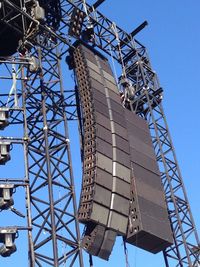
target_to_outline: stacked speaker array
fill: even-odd
[[[83,176],[80,204],[78,216],[80,221],[86,225],[85,235],[82,242],[83,247],[90,253],[98,256],[104,259],[108,259],[115,241],[116,235],[121,235],[125,237],[129,243],[134,244],[147,250],[154,252],[158,251],[159,243],[159,239],[163,249],[170,243],[163,239],[169,234],[169,240],[171,235],[163,193],[159,174],[148,127],[145,121],[122,106],[117,86],[107,59],[97,52],[82,44],[77,44],[73,52],[73,58],[78,85],[82,112],[84,139],[84,147]],[[155,225],[146,223],[149,219],[160,226],[160,218],[166,225],[165,234],[161,234],[157,236],[159,231],[154,231]],[[145,240],[154,237],[153,244],[147,245]]]
[[[171,230],[162,185],[155,154],[153,148],[148,126],[145,120],[142,119],[125,109],[125,114],[129,139],[130,150],[132,171],[131,198],[130,218],[127,236],[127,243],[133,244],[150,252],[155,253],[165,249],[173,243]]]

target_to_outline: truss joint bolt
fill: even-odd
[[[30,138],[26,136],[26,137],[23,138],[26,143],[26,141],[29,142],[30,140]]]

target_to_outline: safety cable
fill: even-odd
[[[92,24],[91,23],[89,15],[87,8],[87,5],[85,0],[81,0],[83,1],[83,7],[87,17],[88,23],[88,24]]]
[[[21,71],[22,67],[20,67],[16,72],[16,69],[15,64],[12,64],[12,82],[13,80],[12,86],[9,93],[6,105],[7,107],[8,105],[12,95],[14,94],[14,107],[19,107],[18,103],[17,90],[17,83],[18,75]]]
[[[122,67],[122,73],[125,78],[126,78],[126,73],[125,66],[122,54],[121,49],[120,41],[117,29],[116,24],[117,23],[113,22],[111,28],[113,29],[118,45],[119,55]]]
[[[116,84],[118,84],[118,80],[116,68],[114,58],[112,49],[111,44],[109,46],[109,47],[111,58],[113,68],[115,81],[116,81]],[[110,43],[110,39],[109,42]]]
[[[125,239],[123,238],[124,251],[125,257],[126,267],[130,267],[130,265],[128,259],[128,249],[127,248]]]
[[[90,267],[94,267],[93,263],[93,259],[91,254],[89,254],[89,262],[90,266],[89,264]]]

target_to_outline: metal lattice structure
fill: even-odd
[[[155,73],[151,68],[148,57],[144,48],[142,57],[137,54],[135,63],[127,69],[127,74],[137,87],[137,91],[139,96],[132,104],[135,112],[144,117],[148,120],[150,129],[152,134],[152,138],[158,161],[162,177],[168,209],[174,240],[174,245],[167,249],[164,253],[165,262],[166,266],[198,266],[199,260],[199,241],[194,222],[185,190],[181,174],[176,157],[163,109],[161,102],[162,97],[160,93],[162,92]]]
[[[27,213],[28,224],[27,229],[30,231],[28,236],[29,242],[29,258],[30,266],[42,266],[46,264],[50,266],[60,266],[65,262],[71,266],[77,262],[83,267],[82,257],[80,249],[80,235],[76,213],[76,199],[75,195],[73,173],[71,164],[70,143],[67,125],[67,115],[69,120],[75,114],[72,110],[74,105],[71,101],[74,97],[74,91],[64,92],[61,79],[60,66],[57,43],[55,45],[55,55],[43,52],[40,48],[34,51],[33,54],[39,61],[40,65],[37,72],[32,73],[28,71],[25,76],[26,69],[22,68],[22,73],[20,78],[22,85],[22,91],[18,96],[22,101],[21,109],[24,113],[24,118],[19,119],[19,114],[13,119],[13,123],[23,125],[24,129],[24,137],[22,140],[24,144],[24,158],[26,171],[24,182],[28,186],[26,198],[28,203]],[[11,98],[10,102],[12,107],[13,100]],[[45,46],[47,41],[43,39]],[[14,184],[18,181],[13,179]],[[8,92],[4,97],[8,97]],[[5,102],[1,102],[5,107]],[[7,178],[5,182],[9,182]]]
[[[26,105],[27,123],[29,143],[28,147],[29,163],[28,169],[30,177],[30,189],[32,208],[33,242],[36,266],[42,266],[42,262],[54,266],[59,266],[66,261],[71,265],[76,261],[76,257],[79,257],[81,267],[82,263],[81,255],[79,245],[80,236],[76,214],[76,202],[74,188],[74,183],[71,163],[70,144],[67,127],[66,105],[65,98],[60,76],[60,69],[59,56],[56,52],[56,45],[55,52],[56,56],[49,55],[41,50],[35,51],[36,55],[40,62],[39,71],[35,74],[29,75],[29,80],[25,83],[26,97],[25,101]],[[46,248],[50,242],[53,249],[51,256]],[[45,248],[46,253],[39,252],[41,248],[42,252]],[[62,252],[62,246],[64,246],[65,253]],[[46,232],[45,239],[42,232]]]
[[[174,245],[163,252],[166,267],[173,266],[198,266],[200,259],[199,240],[175,154],[161,102],[162,89],[159,84],[157,77],[150,64],[146,49],[141,43],[134,39],[134,33],[128,34],[91,6],[86,5],[80,0],[69,1],[61,0],[52,13],[49,11],[46,23],[38,23],[29,13],[15,5],[12,1],[2,0],[4,10],[12,10],[9,15],[2,16],[1,21],[19,31],[33,47],[30,55],[35,57],[39,63],[39,67],[36,72],[31,72],[27,67],[28,63],[26,55],[19,58],[10,58],[1,61],[8,73],[7,79],[13,80],[9,65],[13,63],[21,69],[21,89],[18,93],[18,98],[22,100],[21,106],[18,110],[11,101],[10,105],[17,115],[13,115],[13,124],[19,124],[24,125],[24,136],[20,142],[24,145],[25,169],[25,179],[19,180],[26,189],[27,209],[27,225],[23,229],[28,230],[29,250],[29,258],[30,266],[61,266],[65,261],[70,267],[78,262],[79,266],[83,266],[82,256],[80,246],[80,237],[79,226],[76,216],[76,200],[70,150],[67,121],[77,118],[75,90],[66,91],[63,85],[63,79],[61,75],[61,58],[66,55],[68,48],[73,46],[68,31],[74,7],[83,12],[84,16],[82,32],[86,31],[89,22],[93,27],[93,36],[91,44],[116,60],[123,68],[136,89],[136,95],[131,104],[132,110],[148,121],[157,158],[160,167],[174,240]],[[10,20],[14,13],[24,22],[23,27],[17,28],[14,20]],[[46,1],[47,7],[51,8],[51,1]],[[5,106],[6,102],[1,100],[1,106]],[[7,92],[1,97],[8,97]],[[0,179],[4,182],[9,180]],[[47,233],[44,238],[43,232]],[[24,115],[21,118],[21,111]]]

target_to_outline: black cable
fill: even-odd
[[[89,254],[89,261],[90,267],[93,267],[93,259],[91,254]]]
[[[124,251],[126,264],[126,267],[130,267],[130,265],[128,261],[128,250],[127,250],[125,238],[123,238]]]

